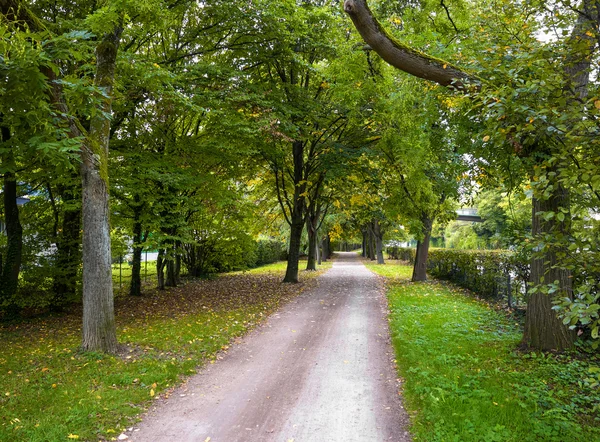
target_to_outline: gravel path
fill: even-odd
[[[131,441],[258,442],[357,442],[410,441],[406,430],[408,419],[400,401],[396,376],[393,366],[393,351],[389,339],[382,285],[377,277],[365,268],[355,253],[340,253],[331,270],[321,276],[317,287],[295,299],[232,348],[222,360],[209,365],[174,392],[169,399],[157,402],[130,436]]]

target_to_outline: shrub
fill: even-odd
[[[526,298],[527,292],[527,282],[529,274],[529,268],[526,256],[503,250],[495,251],[444,249],[430,248],[427,266],[429,274],[436,278],[453,282],[476,293],[482,298],[499,300],[505,298],[511,304],[514,299]],[[387,251],[391,259],[398,259],[414,263],[416,252],[415,248],[388,247]]]

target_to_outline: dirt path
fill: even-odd
[[[377,277],[367,270],[354,253],[341,253],[333,268],[321,277],[317,287],[295,299],[231,349],[225,357],[213,365],[209,365],[172,394],[168,400],[158,403],[130,435],[130,440],[143,441],[253,442],[258,441],[293,442],[378,442],[387,441],[402,442],[411,440],[406,430],[407,417],[398,397],[396,375],[392,365],[393,353],[389,340],[382,287]]]

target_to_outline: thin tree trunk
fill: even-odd
[[[165,285],[168,287],[177,287],[176,269],[176,265],[175,256],[172,255],[175,253],[175,246],[170,246],[169,248],[171,252],[171,256],[166,256],[166,281]]]
[[[376,218],[373,222],[373,233],[375,238],[376,246],[376,258],[378,264],[384,264],[383,249],[383,234],[379,222]]]
[[[130,288],[130,296],[141,296],[141,289],[142,285],[141,276],[141,267],[143,247],[142,244],[144,240],[143,235],[143,228],[141,220],[141,207],[136,203],[140,202],[140,198],[138,194],[135,194],[134,199],[136,204],[133,209],[134,213],[133,234],[133,244],[132,267],[132,276]]]
[[[367,243],[368,245],[367,235],[368,229],[367,231],[366,229],[361,231],[362,235],[362,249],[361,256],[364,258],[368,257],[367,256]]]
[[[320,265],[322,264],[322,253],[321,249],[322,245],[322,240],[318,237],[318,233],[317,236],[317,240],[316,238],[317,245],[316,250],[317,260],[317,264]]]
[[[316,261],[318,257],[317,231],[316,231],[319,215],[318,213],[313,215],[307,215],[306,226],[307,226],[308,242],[309,243],[307,265],[306,270],[311,271],[316,271]]]
[[[2,261],[2,267],[0,277],[0,305],[8,316],[12,316],[17,315],[19,310],[15,301],[22,256],[22,241],[23,231],[19,216],[19,210],[17,202],[17,190],[18,186],[15,173],[11,171],[4,172],[4,186],[3,193],[4,211],[7,241],[6,252]],[[14,160],[11,149],[5,155],[4,161],[9,167],[14,164]],[[10,132],[8,128],[1,127],[2,139],[5,142],[10,139]]]
[[[83,329],[82,348],[87,351],[97,351],[115,353],[118,347],[116,332],[111,265],[108,195],[108,152],[110,133],[110,116],[112,109],[112,91],[118,48],[122,31],[122,27],[116,27],[113,31],[105,35],[96,50],[96,66],[95,85],[104,88],[106,96],[102,107],[91,120],[88,138],[82,148],[82,200],[83,222]]]
[[[375,235],[373,231],[373,227],[372,223],[369,223],[368,231],[368,235],[369,249],[368,257],[371,261],[376,259],[375,240]]]
[[[165,256],[165,249],[159,249],[157,257],[157,261],[156,265],[157,269],[157,287],[160,291],[165,289],[165,276],[164,271],[166,263]]]
[[[430,241],[432,229],[433,221],[430,217],[424,215],[422,218],[422,231],[423,239],[418,241],[414,265],[413,270],[412,281],[427,281],[427,264]]]
[[[56,255],[56,264],[57,268],[53,284],[54,297],[52,303],[52,309],[61,311],[68,302],[76,299],[78,273],[81,260],[81,217],[82,213],[80,204],[81,198],[79,190],[70,184],[59,190],[63,203],[63,213],[62,228],[56,241],[57,250]],[[79,174],[75,178],[80,179]]]

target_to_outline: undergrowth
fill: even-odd
[[[521,326],[501,312],[450,285],[435,282],[409,283],[410,267],[393,265],[380,266],[368,265],[371,270],[388,277],[388,295],[390,310],[390,328],[400,374],[404,379],[405,405],[411,416],[413,440],[430,442],[507,441],[561,442],[566,441],[600,441],[600,391],[592,381],[599,369],[600,360],[595,356],[577,354],[523,353],[517,350],[522,334]]]

